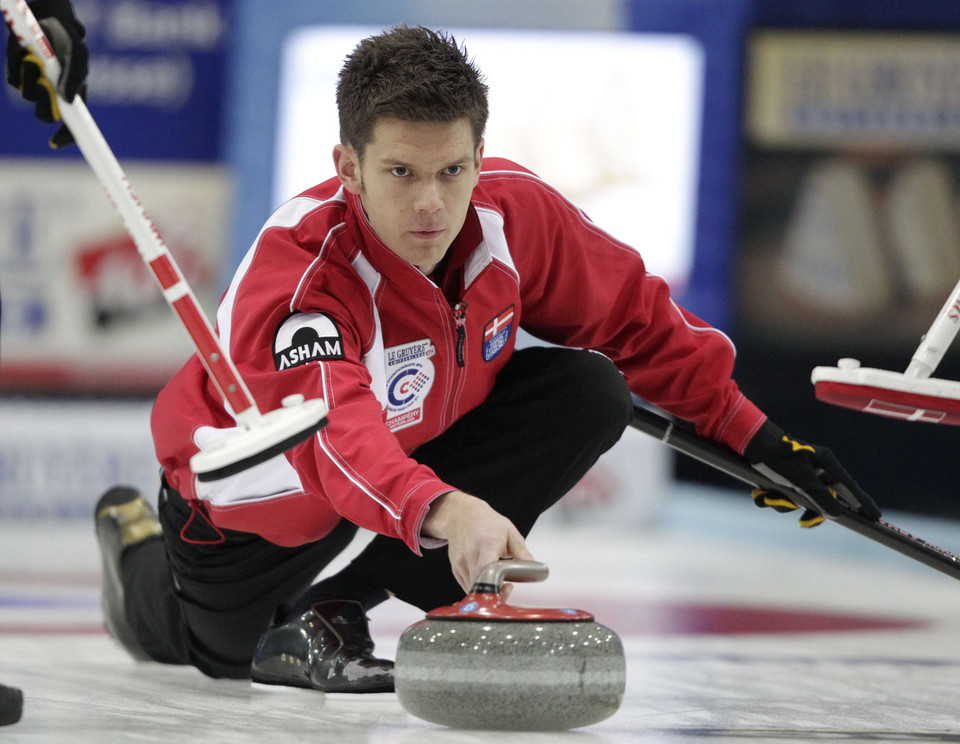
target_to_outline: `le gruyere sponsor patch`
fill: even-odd
[[[344,348],[342,334],[333,319],[325,313],[296,313],[289,316],[280,324],[275,335],[273,353],[276,370],[280,371],[311,362],[344,359]]]
[[[429,338],[387,348],[385,353],[387,380],[387,396],[388,400],[386,424],[393,431],[419,424],[423,419],[425,401],[432,387],[435,377],[435,368],[431,360],[437,350]]]

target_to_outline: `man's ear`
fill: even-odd
[[[358,154],[351,145],[337,144],[333,151],[333,159],[337,174],[344,187],[353,194],[358,195],[362,194],[362,181]]]
[[[481,139],[479,144],[475,152],[475,181],[474,186],[476,186],[479,181],[480,171],[482,164],[485,140]]]

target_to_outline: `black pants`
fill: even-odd
[[[552,348],[533,348],[516,352],[497,378],[495,388],[484,403],[458,420],[442,435],[418,448],[411,457],[431,467],[442,480],[489,503],[527,536],[539,515],[571,489],[597,459],[619,439],[632,414],[631,396],[620,374],[607,358],[589,352]],[[191,514],[190,506],[172,489],[161,488],[159,514],[165,537],[135,546],[124,554],[122,565],[127,613],[139,641],[154,659],[168,663],[193,664],[210,677],[249,677],[249,666],[256,643],[269,624],[277,606],[294,602],[353,538],[358,528],[345,520],[325,539],[294,548],[280,547],[252,534],[224,530],[225,542],[200,546],[179,537]],[[351,564],[366,578],[424,611],[458,601],[464,594],[452,575],[446,548],[425,551],[418,557],[398,539],[377,535]],[[214,537],[214,531],[197,518],[186,527],[192,540]]]

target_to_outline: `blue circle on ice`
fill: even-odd
[[[477,602],[470,602],[460,607],[459,612],[463,613],[470,612],[477,610],[479,606]]]

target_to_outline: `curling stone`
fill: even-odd
[[[23,693],[19,688],[11,687],[0,684],[0,726],[10,725],[18,722],[21,718],[23,711]]]
[[[549,575],[547,565],[532,561],[504,560],[488,565],[463,601],[428,612],[425,619],[407,628],[399,640],[394,673],[397,699],[408,712],[427,721],[457,728],[503,730],[562,730],[594,724],[613,715],[621,704],[625,687],[625,661],[622,643],[615,632],[595,622],[592,615],[581,610],[516,607],[502,602],[500,591],[503,580],[519,582],[542,581]]]

